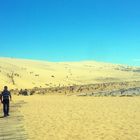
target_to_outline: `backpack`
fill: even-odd
[[[8,91],[3,91],[2,94],[3,100],[5,100],[9,99],[10,95],[10,92]]]

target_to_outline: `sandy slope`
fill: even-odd
[[[24,117],[24,123],[26,131],[29,135],[30,140],[98,140],[139,140],[140,136],[140,113],[139,108],[140,104],[139,97],[128,98],[124,97],[114,97],[76,97],[78,96],[51,95],[38,95],[23,97],[25,96],[17,96],[13,97],[13,101],[18,102],[19,100],[23,100],[27,103],[20,108],[21,113]],[[136,67],[131,67],[127,66],[110,64],[106,63],[92,62],[74,62],[56,63],[40,61],[36,61],[16,59],[4,58],[0,58],[0,88],[7,84],[10,88],[22,88],[45,87],[61,86],[66,85],[71,85],[76,84],[81,85],[98,83],[109,82],[136,81],[140,81],[140,68]],[[111,87],[113,86],[109,83]],[[113,88],[117,85],[115,84]]]
[[[139,108],[140,104],[139,97],[128,98],[130,97],[121,97],[123,98],[115,97],[116,98],[110,97],[90,97],[62,96],[55,95],[41,96],[37,96],[25,97],[17,97],[24,99],[27,103],[21,108],[21,112],[24,116],[24,120],[25,128],[29,135],[29,140],[41,140],[39,139],[46,140],[140,140],[140,113]]]
[[[0,77],[1,81],[0,83],[0,87],[7,85],[11,88],[24,88],[43,87],[60,86],[67,85],[80,84],[78,85],[85,84],[90,84],[106,82],[110,82],[129,81],[140,80],[140,68],[130,67],[121,65],[117,65],[92,61],[78,62],[63,62],[59,63],[51,62],[39,61],[35,61],[20,59],[4,58],[0,58]]]

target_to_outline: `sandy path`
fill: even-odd
[[[23,117],[20,113],[19,108],[21,105],[21,104],[25,103],[23,101],[19,101],[15,103],[13,103],[12,102],[11,107],[10,116],[9,117],[3,118],[3,117],[1,114],[0,121],[0,140],[27,140],[27,133],[26,135],[23,123]],[[0,110],[2,113],[2,106],[0,106]]]
[[[126,97],[121,98],[115,97],[79,97],[71,96],[73,97],[51,95],[53,96],[40,96],[22,97],[27,103],[21,108],[21,112],[24,116],[25,120],[25,127],[28,132],[30,140],[88,140],[140,140],[140,97],[132,97],[134,98]]]

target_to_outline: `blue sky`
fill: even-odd
[[[0,57],[11,57],[24,58],[45,60],[52,61],[70,61],[93,60],[109,62],[116,63],[124,63],[132,65],[140,65],[140,7],[139,9],[140,1],[138,0],[71,0],[0,0]]]

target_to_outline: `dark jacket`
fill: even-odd
[[[1,94],[1,98],[2,102],[4,100],[9,100],[11,98],[11,94],[8,90],[4,90]]]

